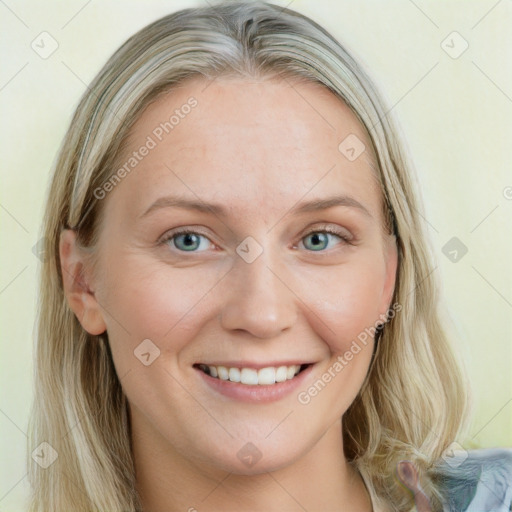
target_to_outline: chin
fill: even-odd
[[[301,452],[298,448],[297,443],[288,443],[287,447],[282,444],[265,442],[261,440],[254,443],[250,442],[242,442],[234,439],[231,444],[232,450],[225,444],[214,449],[206,456],[200,458],[213,469],[219,469],[233,474],[250,476],[263,474],[281,469],[292,464],[300,458]],[[306,451],[305,446],[303,451]]]

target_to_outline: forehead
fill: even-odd
[[[278,211],[302,198],[314,198],[335,192],[358,195],[375,211],[379,208],[380,192],[371,163],[371,147],[365,130],[348,106],[327,89],[319,84],[276,79],[256,80],[220,77],[211,82],[195,78],[184,82],[149,105],[133,126],[116,169],[125,166],[128,175],[116,188],[111,198],[113,204],[131,196],[130,211],[140,213],[150,202],[167,193],[177,193],[192,198],[224,202],[239,210]],[[358,152],[366,148],[356,159],[346,151],[348,144]]]

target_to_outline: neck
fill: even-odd
[[[132,440],[138,491],[141,497],[144,512],[168,512],[172,511],[205,512],[211,511],[236,512],[263,510],[267,512],[298,511],[309,511],[341,510],[345,512],[372,511],[371,502],[361,477],[344,458],[340,419],[335,423],[306,455],[287,466],[274,471],[253,475],[241,475],[198,464],[184,457],[176,451],[158,435],[141,435],[142,429],[138,429],[138,422],[142,420],[136,415],[132,420]]]

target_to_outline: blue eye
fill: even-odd
[[[172,233],[162,242],[168,243],[173,239],[173,246],[182,251],[189,252],[202,252],[197,250],[201,245],[201,238],[208,240],[206,237],[198,233],[192,231],[188,231],[184,230],[184,231]]]
[[[329,241],[333,236],[346,242],[346,238],[335,232],[328,230],[324,230],[320,231],[315,231],[311,232],[302,239],[307,240],[309,239],[312,243],[309,248],[305,242],[304,245],[307,249],[316,252],[324,250],[327,248]]]
[[[208,244],[212,242],[206,236],[194,231],[183,229],[184,230],[172,232],[165,236],[161,243],[171,245],[172,240],[172,246],[182,252],[202,252],[208,249]],[[345,233],[329,227],[324,229],[310,232],[300,239],[307,242],[302,245],[310,252],[322,252],[327,249],[331,240],[335,237],[343,243],[351,243]],[[311,243],[307,243],[308,239]]]

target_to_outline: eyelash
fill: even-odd
[[[343,231],[332,227],[333,226],[322,226],[311,230],[302,235],[299,241],[301,241],[308,236],[314,233],[327,233],[332,234],[340,238],[342,244],[346,244],[353,245],[354,240]],[[200,231],[196,231],[189,228],[177,228],[177,229],[166,234],[159,240],[159,245],[164,245],[174,238],[184,234],[193,234],[200,235],[211,241],[207,235]],[[331,253],[331,250],[314,251],[305,249],[307,252],[321,254]],[[187,251],[176,250],[181,253],[187,253]],[[190,253],[198,252],[196,251],[191,251]]]
[[[332,234],[340,238],[341,242],[344,244],[352,244],[352,239],[347,236],[346,232],[331,226],[325,226],[321,227],[317,227],[307,232],[301,236],[300,240],[314,233],[327,233]],[[312,251],[308,250],[308,252],[314,253],[317,251]],[[320,251],[320,253],[325,253],[329,251]]]

